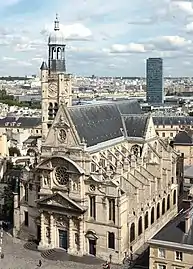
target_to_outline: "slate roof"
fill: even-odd
[[[28,145],[26,144],[30,145],[35,144],[38,142],[36,141],[42,137],[40,136],[30,136],[22,143],[24,144]]]
[[[97,144],[103,142],[123,136],[122,130],[123,126],[121,114],[137,114],[141,113],[140,106],[137,101],[133,100],[127,100],[129,101],[115,102],[91,105],[77,106],[69,107],[68,110],[71,118],[74,124],[79,136],[82,142],[83,138],[89,147]]]
[[[130,137],[144,137],[147,129],[148,122],[149,116],[141,115],[129,115],[127,116],[123,116],[124,124],[127,136]]]
[[[169,242],[178,243],[184,244],[193,245],[193,224],[191,227],[188,234],[185,233],[185,217],[187,213],[186,210],[178,215],[167,224],[151,239],[156,240],[157,240]]]
[[[180,132],[175,136],[173,142],[174,140],[174,144],[193,144],[193,131],[189,130],[190,131],[182,131]]]
[[[121,114],[125,115],[124,114],[128,115],[126,114],[142,114],[142,112],[139,102],[136,100],[132,100],[132,99],[130,100],[116,101],[115,103],[118,107],[121,113]]]
[[[193,166],[186,166],[188,167],[184,167],[184,178],[188,178],[192,179],[193,177]]]
[[[153,121],[155,125],[193,125],[193,117],[191,116],[175,116],[177,117],[173,116],[155,116],[157,117],[153,117]]]
[[[14,117],[6,117],[1,119],[0,120],[0,127],[9,127],[22,128],[26,128],[35,127],[41,124],[41,118],[37,117],[18,117],[20,118]]]

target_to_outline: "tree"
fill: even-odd
[[[9,150],[9,156],[15,156],[13,155],[21,156],[20,150],[16,147],[10,147]]]
[[[9,222],[13,222],[13,217],[14,203],[13,186],[13,182],[9,182],[7,186],[4,189],[4,197],[3,214],[5,219],[11,221]]]

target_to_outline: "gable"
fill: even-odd
[[[50,197],[43,198],[41,199],[37,202],[40,207],[42,206],[53,207],[58,207],[58,208],[67,210],[72,211],[76,211],[81,212],[85,210],[79,205],[64,194],[60,192],[57,193],[49,196]]]
[[[129,139],[129,137],[134,138],[142,138],[145,136],[146,132],[148,117],[149,116],[139,115],[125,115],[121,118],[123,119],[123,123],[125,131],[126,134]]]
[[[152,138],[158,137],[157,136],[154,123],[152,118],[153,117],[149,116],[147,124],[145,139],[148,140]]]
[[[68,113],[67,108],[62,105],[60,105],[59,109],[55,118],[50,128],[46,139],[44,143],[44,146],[50,146],[55,147],[68,146],[79,145],[81,142],[79,137],[74,127],[70,117]]]

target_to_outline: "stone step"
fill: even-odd
[[[54,249],[47,249],[49,250],[42,251],[41,256],[46,259],[49,259],[55,254],[56,250]]]
[[[24,248],[27,249],[35,251],[39,250],[38,249],[38,245],[34,242],[28,242],[24,244]]]

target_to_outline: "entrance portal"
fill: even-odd
[[[37,241],[40,242],[41,240],[41,226],[39,225],[37,225]]]
[[[94,256],[96,256],[96,240],[94,239],[89,239],[89,254],[90,254]]]
[[[65,249],[67,252],[68,246],[68,236],[67,231],[63,230],[59,230],[59,247]]]

